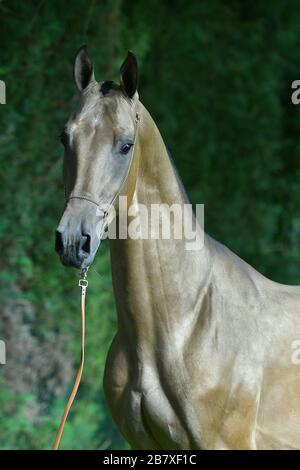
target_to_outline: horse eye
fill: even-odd
[[[123,154],[124,155],[128,153],[131,148],[133,144],[129,143],[124,144],[121,148],[121,152],[120,150],[121,154]]]
[[[63,145],[66,146],[68,144],[69,138],[69,137],[66,131],[64,130],[63,130],[60,136],[60,140]]]

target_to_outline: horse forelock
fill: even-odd
[[[122,117],[121,122],[125,117],[126,112],[130,110],[131,101],[124,95],[120,86],[116,83],[112,81],[107,81],[100,83],[95,81],[88,86],[81,95],[79,103],[72,117],[74,119],[81,122],[86,120],[95,122],[106,117],[112,122]]]

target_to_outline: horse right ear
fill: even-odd
[[[85,89],[91,81],[95,79],[94,76],[94,72],[93,65],[88,55],[87,50],[87,45],[82,45],[76,54],[74,64],[74,79],[78,89],[81,91]]]

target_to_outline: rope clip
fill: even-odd
[[[85,292],[88,286],[87,274],[88,268],[83,268],[82,270],[81,268],[80,280],[79,278],[78,286],[81,287],[82,291],[82,293],[86,293]]]

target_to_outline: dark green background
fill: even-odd
[[[51,446],[64,405],[72,383],[80,353],[80,315],[78,305],[77,271],[63,268],[54,252],[53,234],[63,208],[62,151],[58,136],[73,106],[75,87],[72,80],[72,63],[75,52],[82,43],[87,43],[95,65],[97,80],[118,79],[118,70],[129,48],[136,53],[140,67],[140,97],[153,116],[171,152],[192,202],[205,204],[206,231],[229,247],[268,277],[283,283],[300,284],[300,227],[299,154],[300,108],[291,104],[291,82],[300,78],[300,2],[283,0],[263,1],[227,0],[123,1],[119,0],[37,1],[0,0],[0,79],[5,80],[7,88],[7,105],[0,105],[1,211],[0,229],[1,263],[1,295],[0,336],[7,344],[7,364],[0,367],[0,449],[47,448]],[[111,421],[104,402],[101,385],[105,356],[116,326],[116,316],[111,283],[108,245],[104,242],[89,276],[90,284],[87,313],[87,363],[79,396],[68,421],[62,443],[62,448],[122,448],[126,445]]]

